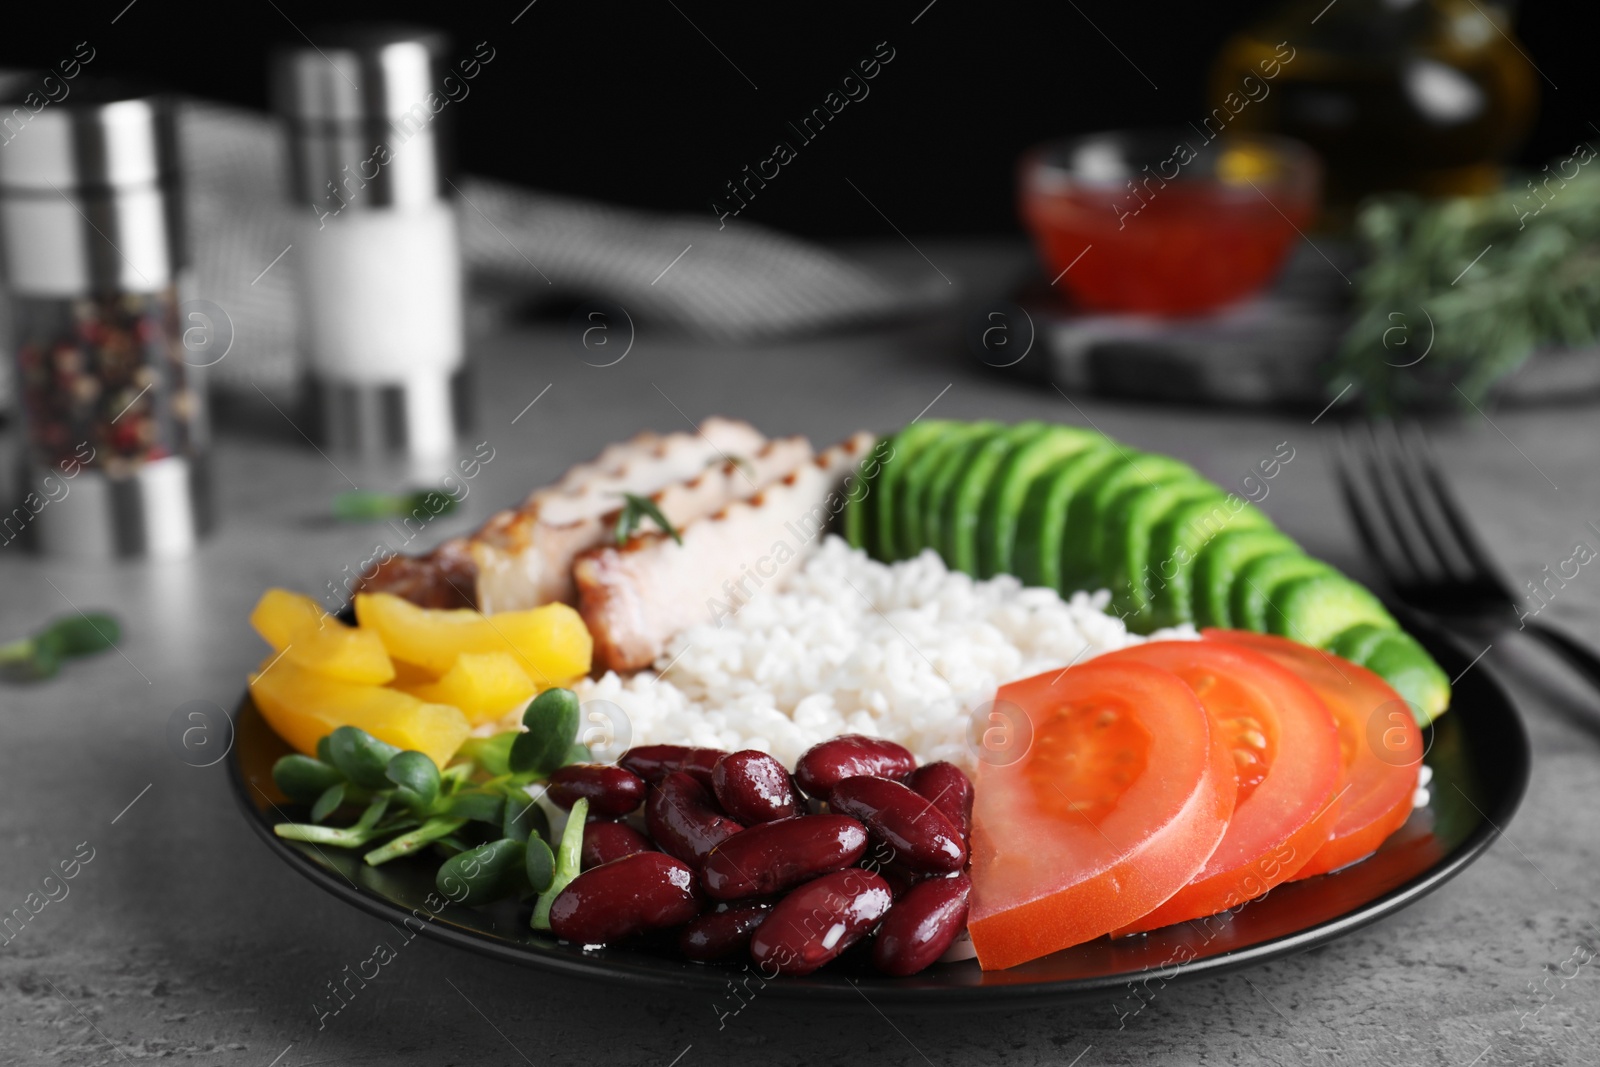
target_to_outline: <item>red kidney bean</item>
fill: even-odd
[[[876,777],[859,776],[846,779],[833,787],[829,802],[833,810],[860,820],[875,835],[895,850],[894,862],[918,871],[940,873],[958,871],[964,866],[968,854],[959,832],[947,817],[926,799],[898,782]]]
[[[744,954],[755,931],[770,913],[771,904],[742,902],[706,912],[688,924],[681,933],[678,944],[681,953],[689,959],[704,962],[725,960]]]
[[[802,755],[796,766],[795,779],[808,795],[825,799],[834,785],[847,778],[861,776],[899,779],[916,769],[916,760],[911,752],[894,742],[862,735],[842,735],[813,746]]]
[[[581,853],[581,869],[586,870],[632,854],[655,851],[654,846],[648,838],[628,824],[603,820],[590,820],[585,825]]]
[[[801,813],[801,798],[787,769],[774,757],[756,750],[744,750],[721,757],[712,773],[712,784],[717,800],[729,815],[748,825],[792,817]]]
[[[974,800],[974,788],[969,778],[960,768],[948,762],[940,761],[919,767],[906,782],[912,790],[931,801],[937,809],[947,817],[960,833],[962,842],[970,848],[970,838]]]
[[[920,882],[898,899],[884,918],[873,945],[873,960],[877,969],[891,975],[904,976],[916,973],[937,960],[965,926],[968,917],[971,880],[966,874],[949,878],[935,878]]]
[[[686,772],[676,771],[668,774],[650,790],[646,803],[647,826],[651,837],[661,850],[699,868],[715,846],[743,830],[743,826],[717,809],[707,788],[696,778]]]
[[[824,874],[853,865],[865,851],[868,839],[866,828],[857,820],[839,815],[809,815],[758,824],[722,841],[708,855],[701,870],[701,885],[713,899],[728,900],[779,893]]]
[[[678,771],[688,771],[710,788],[710,775],[718,760],[727,754],[722,750],[716,749],[663,744],[632,747],[617,760],[619,765],[653,785],[658,784],[666,775]]]
[[[775,974],[802,975],[812,973],[868,934],[890,908],[893,899],[882,877],[857,867],[825,875],[797,888],[776,905],[751,939],[751,956],[765,974],[769,965]]]
[[[647,786],[643,778],[621,767],[604,764],[572,764],[560,768],[550,774],[547,794],[555,805],[569,810],[579,798],[588,798],[590,814],[600,817],[615,817],[625,815],[637,809],[644,800]]]
[[[553,901],[550,912],[551,930],[557,937],[582,944],[603,944],[612,943],[645,932],[687,923],[699,913],[703,900],[696,886],[693,870],[681,862],[658,851],[630,855],[579,874]]]
[[[883,877],[890,888],[892,895],[897,901],[907,892],[926,877],[924,874],[911,870],[898,864],[890,863],[871,868]]]

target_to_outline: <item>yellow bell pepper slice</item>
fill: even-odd
[[[503,612],[488,616],[469,610],[424,609],[390,593],[358,594],[355,605],[359,626],[376,630],[392,658],[425,668],[438,677],[448,672],[462,653],[510,652],[530,678],[542,689],[585,674],[590,670],[593,641],[579,613],[567,604],[555,603],[528,610]]]
[[[396,671],[379,635],[375,631],[352,628],[331,619],[320,629],[301,630],[282,652],[286,660],[308,670],[344,681],[380,686],[395,679]]]
[[[313,598],[278,588],[271,588],[264,593],[252,611],[249,621],[258,634],[276,650],[280,651],[292,642],[296,633],[310,627],[318,627],[327,614]]]
[[[281,589],[269,589],[258,602],[250,617],[252,625],[263,638],[290,661],[306,669],[350,682],[384,685],[395,677],[395,670],[379,635],[375,632],[348,627],[327,613],[311,598]]]
[[[250,675],[249,688],[254,703],[272,729],[289,744],[306,755],[315,755],[317,742],[341,725],[353,725],[400,749],[422,751],[443,768],[469,734],[470,727],[464,714],[455,707],[427,702],[397,689],[357,684],[317,674],[279,657],[264,663],[261,672]]]
[[[404,688],[422,700],[459,707],[474,726],[499,719],[527,702],[540,689],[510,652],[467,652],[459,655],[454,665],[436,682]]]

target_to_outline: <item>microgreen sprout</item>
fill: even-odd
[[[278,823],[273,832],[284,839],[344,848],[367,848],[365,863],[375,866],[432,848],[445,858],[436,878],[442,893],[456,903],[478,904],[514,896],[549,894],[543,909],[578,871],[585,803],[579,800],[557,853],[551,850],[549,819],[528,790],[564,764],[589,758],[587,749],[575,742],[579,726],[578,700],[569,689],[550,689],[539,695],[523,714],[524,730],[469,741],[442,771],[425,753],[400,749],[353,726],[342,726],[318,742],[315,757],[297,753],[281,757],[271,771],[275,785],[291,802],[309,807],[308,821]],[[354,817],[345,827],[326,824]]]
[[[120,626],[116,618],[110,614],[96,612],[58,617],[31,636],[0,646],[0,674],[19,680],[41,680],[54,676],[65,659],[90,655],[112,648],[120,637]]]

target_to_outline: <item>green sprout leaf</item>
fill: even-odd
[[[510,764],[513,773],[546,775],[564,765],[575,742],[580,724],[580,705],[576,695],[571,689],[551,688],[540,694],[530,703],[523,716],[525,731],[515,737],[510,752]]]
[[[556,870],[556,860],[554,854],[544,839],[529,837],[525,846],[525,875],[530,886],[536,893],[543,894],[549,890],[554,881]],[[545,920],[548,922],[548,912]]]
[[[396,796],[409,806],[418,811],[432,806],[439,794],[441,778],[438,768],[430,757],[419,751],[402,751],[391,758],[385,770],[386,779],[397,787]]]
[[[515,731],[508,731],[485,738],[468,738],[457,751],[457,758],[473,764],[490,777],[501,777],[511,773],[510,754],[514,741],[520,735]]]
[[[335,517],[347,521],[379,521],[392,518],[413,517],[425,519],[451,513],[459,503],[452,495],[436,490],[423,489],[397,492],[388,492],[352,489],[335,495],[332,511]]]
[[[436,874],[436,886],[441,894],[454,903],[476,906],[513,896],[523,891],[526,885],[525,862],[525,843],[506,837],[462,852],[446,860]]]
[[[548,839],[550,832],[548,818],[537,802],[520,789],[507,793],[502,831],[505,837],[525,841],[536,837]]]
[[[315,801],[310,814],[313,823],[321,823],[330,815],[341,806],[345,798],[346,784],[342,781],[328,787]]]
[[[620,547],[636,532],[642,519],[648,517],[677,543],[682,545],[682,539],[678,531],[649,497],[624,492],[624,506],[619,512],[614,534],[615,544]]]
[[[284,756],[277,761],[272,768],[272,777],[278,788],[290,799],[302,803],[314,803],[329,789],[343,782],[343,777],[337,768],[319,760],[296,753]]]
[[[453,795],[446,806],[446,814],[450,817],[488,823],[498,827],[503,823],[506,799],[498,794],[483,792],[466,792]]]
[[[550,910],[555,899],[580,872],[583,837],[588,808],[588,798],[580,798],[573,804],[555,859],[553,874],[547,886],[540,892],[531,921],[532,928],[539,930],[550,930]],[[529,881],[537,884],[531,864],[529,859]]]
[[[394,783],[387,777],[387,769],[390,762],[401,750],[356,727],[347,725],[338,727],[329,736],[329,754],[331,761],[349,781],[364,788],[376,790],[390,788]]]
[[[42,680],[57,674],[62,661],[69,658],[91,655],[114,647],[121,634],[120,624],[114,616],[99,611],[59,617],[31,636],[0,646],[0,673],[17,680]]]

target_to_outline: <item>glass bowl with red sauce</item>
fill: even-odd
[[[1274,279],[1296,239],[1317,214],[1321,167],[1311,149],[1291,139],[1262,135],[1221,135],[1208,139],[1202,131],[1103,133],[1043,144],[1026,153],[1020,164],[1019,210],[1048,273],[1085,311],[1149,313],[1170,316],[1197,315],[1240,301],[1260,291]]]

